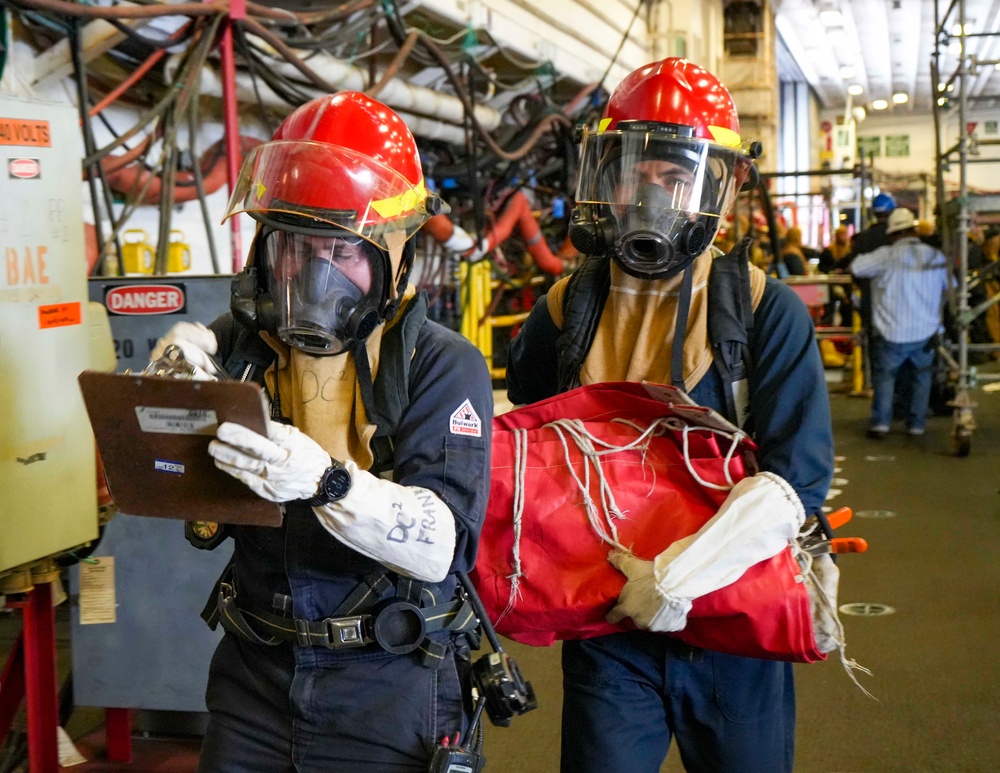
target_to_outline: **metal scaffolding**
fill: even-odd
[[[970,306],[970,291],[974,285],[969,276],[969,235],[972,212],[995,205],[998,196],[970,197],[968,182],[968,165],[972,163],[997,162],[1000,158],[969,158],[980,144],[1000,144],[1000,141],[975,140],[968,118],[969,104],[969,80],[983,68],[997,66],[1000,61],[980,59],[968,51],[968,39],[997,35],[994,33],[968,33],[965,0],[950,0],[942,15],[940,0],[935,1],[935,44],[931,62],[932,96],[937,158],[937,200],[938,224],[946,253],[957,257],[957,285],[950,302],[954,324],[948,335],[951,340],[939,348],[939,354],[948,365],[955,383],[955,396],[949,403],[953,408],[952,444],[955,455],[966,456],[970,452],[972,435],[975,427],[973,390],[980,381],[1000,381],[1000,374],[981,374],[970,363],[970,351],[998,351],[998,344],[970,344],[969,333],[973,322],[995,303],[1000,302],[1000,295],[974,306]],[[948,202],[943,172],[956,160],[959,172],[958,197]],[[954,42],[958,43],[958,66],[946,77],[941,71],[942,50]],[[958,114],[958,141],[951,148],[942,151],[942,127]],[[946,102],[957,102],[957,110],[944,110]]]

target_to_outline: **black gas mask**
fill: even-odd
[[[336,355],[348,350],[368,337],[382,320],[380,309],[383,304],[389,259],[386,252],[353,233],[342,229],[313,229],[294,231],[264,226],[255,239],[252,264],[234,279],[232,309],[241,322],[271,333],[290,346],[315,355]]]
[[[722,214],[729,210],[735,192],[736,170],[745,167],[749,160],[738,151],[703,140],[655,130],[656,126],[643,124],[641,128],[591,133],[584,135],[576,208],[571,226],[571,238],[575,247],[588,255],[605,255],[614,259],[626,273],[642,278],[657,279],[676,274],[707,249],[717,233]]]

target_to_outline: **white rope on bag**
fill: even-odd
[[[730,464],[740,442],[748,437],[743,432],[731,433],[707,427],[693,427],[686,423],[681,422],[681,427],[671,427],[682,431],[683,454],[685,462],[689,471],[696,481],[707,488],[724,491],[731,490],[735,485],[730,470]],[[690,459],[688,434],[693,430],[700,431],[704,430],[715,434],[729,437],[731,441],[729,449],[724,459],[723,469],[728,485],[720,485],[711,483],[702,479],[695,470]]]
[[[635,439],[623,445],[616,445],[595,437],[587,431],[583,421],[576,419],[561,419],[546,425],[554,430],[561,440],[567,465],[583,497],[588,516],[595,534],[605,542],[618,549],[632,552],[618,541],[617,528],[613,520],[625,517],[626,513],[619,507],[601,466],[600,457],[629,450],[641,450],[644,459],[652,438],[663,433],[661,427],[666,425],[668,418],[654,420],[646,429],[632,422],[620,421],[640,433]],[[589,493],[590,470],[592,465],[598,478],[602,507],[605,517],[605,523],[599,522],[597,509]],[[584,456],[584,479],[580,479],[572,465],[566,435],[570,437]],[[597,451],[594,444],[602,446],[605,450]]]
[[[730,466],[740,442],[747,437],[743,432],[731,433],[709,427],[693,426],[678,417],[670,416],[657,419],[644,428],[638,423],[623,419],[611,420],[633,428],[639,435],[624,445],[616,445],[596,437],[587,430],[584,421],[579,419],[559,419],[542,426],[555,431],[563,448],[565,463],[582,497],[587,518],[595,535],[604,542],[616,549],[632,555],[631,549],[620,542],[615,520],[626,516],[618,505],[601,465],[601,457],[630,450],[641,450],[644,465],[650,442],[668,429],[681,432],[683,456],[687,470],[700,485],[717,490],[729,490],[734,486]],[[496,623],[512,610],[519,595],[520,581],[524,574],[520,551],[522,521],[525,499],[525,482],[528,437],[526,429],[515,429],[513,525],[512,572],[507,577],[511,583],[508,603]],[[712,484],[698,475],[691,462],[688,435],[691,430],[701,430],[732,439],[723,466],[728,485]],[[582,476],[574,467],[570,452],[571,440],[583,457]],[[597,478],[601,501],[599,509],[590,491],[592,469]]]
[[[525,494],[524,480],[527,461],[527,429],[519,428],[513,430],[515,445],[514,468],[515,479],[513,509],[513,524],[514,542],[512,550],[512,557],[513,571],[507,577],[511,584],[508,603],[495,622],[498,623],[510,612],[519,596],[520,579],[523,575],[520,552],[521,533]]]
[[[860,683],[855,673],[857,670],[871,677],[872,672],[852,658],[848,658],[846,651],[846,635],[844,627],[839,618],[838,612],[813,568],[813,555],[802,548],[798,540],[792,540],[792,552],[805,578],[810,582],[817,593],[817,597],[834,622],[835,630],[833,637],[837,645],[840,660],[848,676],[865,695],[874,700],[879,700]]]
[[[599,457],[611,451],[610,445],[593,437],[585,428],[582,420],[570,419],[561,419],[544,426],[555,431],[561,442],[567,467],[583,497],[585,510],[593,531],[603,541],[620,549],[627,549],[618,541],[617,528],[612,518],[623,516],[606,481]],[[605,516],[604,523],[600,521],[597,507],[589,490],[592,465],[599,482],[602,508]],[[583,480],[577,473],[572,463],[567,436],[572,439],[583,456]],[[594,441],[609,449],[600,453],[594,447]]]

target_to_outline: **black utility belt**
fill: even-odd
[[[222,582],[219,587],[217,605],[219,620],[226,630],[260,644],[274,645],[283,642],[334,649],[355,649],[375,645],[388,653],[403,655],[422,649],[424,665],[435,665],[443,659],[446,645],[428,638],[428,634],[440,631],[456,633],[472,633],[479,625],[470,603],[465,598],[434,606],[421,607],[402,597],[391,597],[378,602],[368,613],[330,617],[316,621],[273,614],[249,604],[237,595],[231,584]]]

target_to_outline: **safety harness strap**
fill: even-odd
[[[239,596],[235,586],[233,564],[229,563],[212,598],[202,615],[213,629],[220,623],[225,630],[257,644],[272,646],[284,642],[335,649],[352,649],[375,645],[388,652],[400,655],[418,651],[417,657],[422,665],[436,668],[443,660],[447,647],[444,643],[428,638],[430,634],[441,631],[473,635],[479,623],[470,602],[465,598],[427,607],[418,606],[423,586],[422,582],[402,577],[395,587],[384,573],[375,571],[367,576],[331,617],[316,621],[279,614],[259,608]],[[275,604],[278,611],[290,610],[290,597],[275,594]],[[384,598],[395,589],[396,595]]]
[[[371,471],[377,475],[394,469],[394,440],[402,417],[409,403],[410,366],[419,333],[426,320],[428,303],[426,293],[421,291],[412,298],[403,310],[400,320],[387,330],[382,339],[377,377],[373,379],[365,345],[360,343],[353,353],[362,399],[369,422],[377,426],[371,444],[374,460]]]

